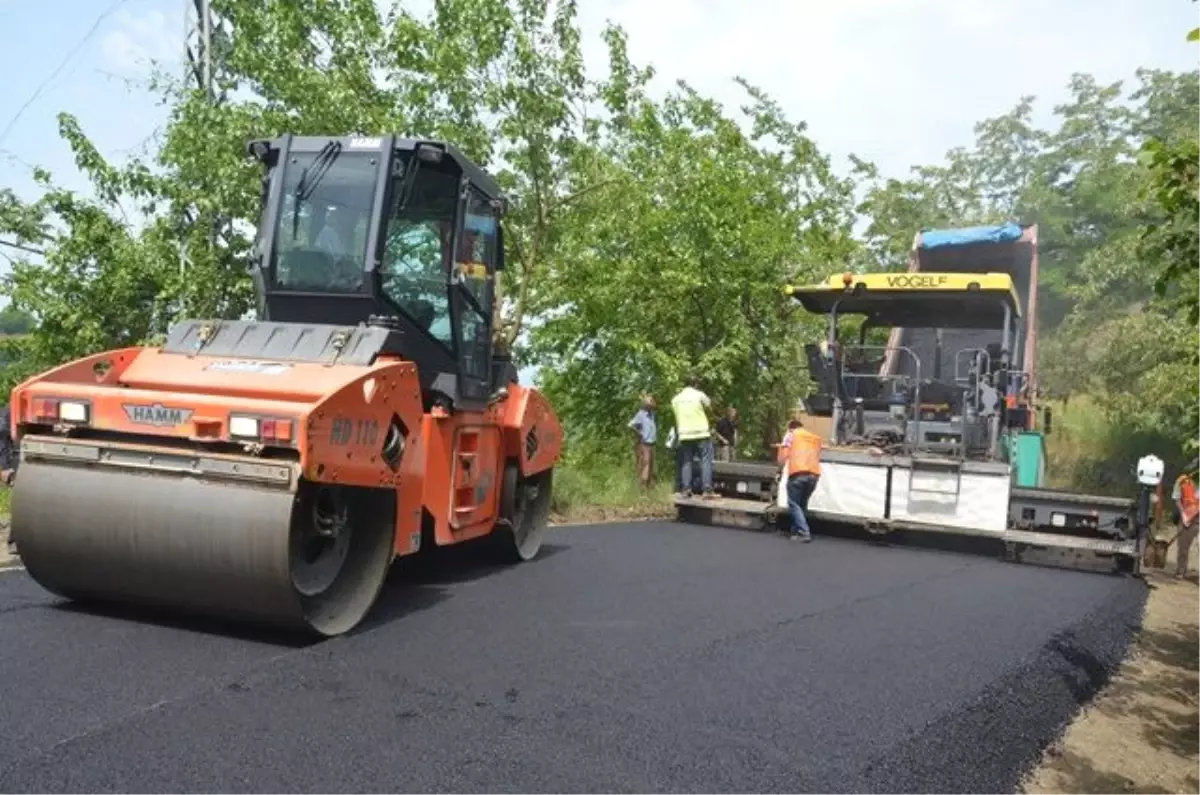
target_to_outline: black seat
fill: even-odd
[[[926,404],[946,404],[953,405],[957,403],[960,397],[960,390],[951,385],[938,381],[927,381],[921,384],[921,403]]]
[[[428,332],[436,318],[436,311],[432,303],[422,300],[416,300],[409,303],[408,307],[412,313],[413,319],[419,327]]]
[[[841,368],[836,359],[829,359],[822,355],[819,344],[808,343],[804,346],[810,374],[820,389],[806,400],[810,406],[829,406],[832,411],[832,398],[836,395],[844,405],[848,405],[861,398],[865,411],[887,411],[889,407],[887,393],[891,391],[883,381],[874,377],[853,377],[841,378]],[[828,402],[813,399],[821,395],[828,396]]]
[[[329,253],[317,248],[295,248],[283,254],[280,259],[280,269],[285,275],[280,279],[288,288],[299,289],[324,290],[328,288],[334,269],[334,259]]]
[[[810,374],[819,387],[819,392],[830,396],[839,395],[843,397],[835,360],[829,359],[822,355],[819,344],[809,343],[804,346],[807,361]]]

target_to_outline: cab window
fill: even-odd
[[[488,355],[490,348],[490,336],[488,319],[460,295],[460,302],[463,307],[459,320],[459,351],[461,362],[462,374],[467,377],[482,380],[487,379],[489,367]]]
[[[383,259],[380,269],[381,288],[388,301],[449,349],[453,344],[451,309],[447,284],[447,268],[452,242],[455,197],[457,193],[457,181],[454,176],[423,167],[418,171],[407,203],[401,208],[402,182],[398,180],[387,227]]]
[[[365,262],[367,236],[374,203],[374,188],[378,164],[376,158],[360,154],[335,154],[325,160],[322,168],[314,168],[320,155],[300,154],[290,158],[283,180],[283,201],[276,231],[274,276],[277,288],[318,291],[355,291],[359,289]]]
[[[459,242],[456,260],[456,267],[459,280],[482,313],[487,316],[491,315],[492,284],[498,239],[496,211],[488,200],[476,190],[471,189],[468,194],[461,237]]]

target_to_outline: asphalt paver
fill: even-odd
[[[0,791],[322,791],[576,792],[581,791],[1007,791],[1120,660],[1140,619],[1145,586],[1132,578],[1010,564],[990,558],[818,537],[813,544],[793,544],[775,535],[662,522],[556,529],[535,562],[507,568],[487,566],[470,548],[396,566],[368,622],[350,635],[315,643],[232,625],[165,618],[139,611],[74,606],[45,592],[23,572],[0,573]]]

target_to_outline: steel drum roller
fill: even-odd
[[[14,538],[27,571],[42,587],[74,600],[129,603],[221,618],[243,619],[326,635],[337,634],[356,624],[369,609],[379,591],[391,560],[394,498],[391,494],[302,483],[298,491],[168,474],[30,460],[23,463],[15,484],[12,505]]]

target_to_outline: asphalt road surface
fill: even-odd
[[[1145,596],[1137,579],[1005,564],[993,559],[824,538],[806,546],[746,531],[656,523],[555,530],[537,562],[510,568],[488,569],[468,553],[394,572],[369,624],[350,636],[308,645],[215,625],[154,620],[143,614],[83,611],[45,593],[22,572],[0,572],[0,791],[751,791],[1005,791],[1122,656]]]

